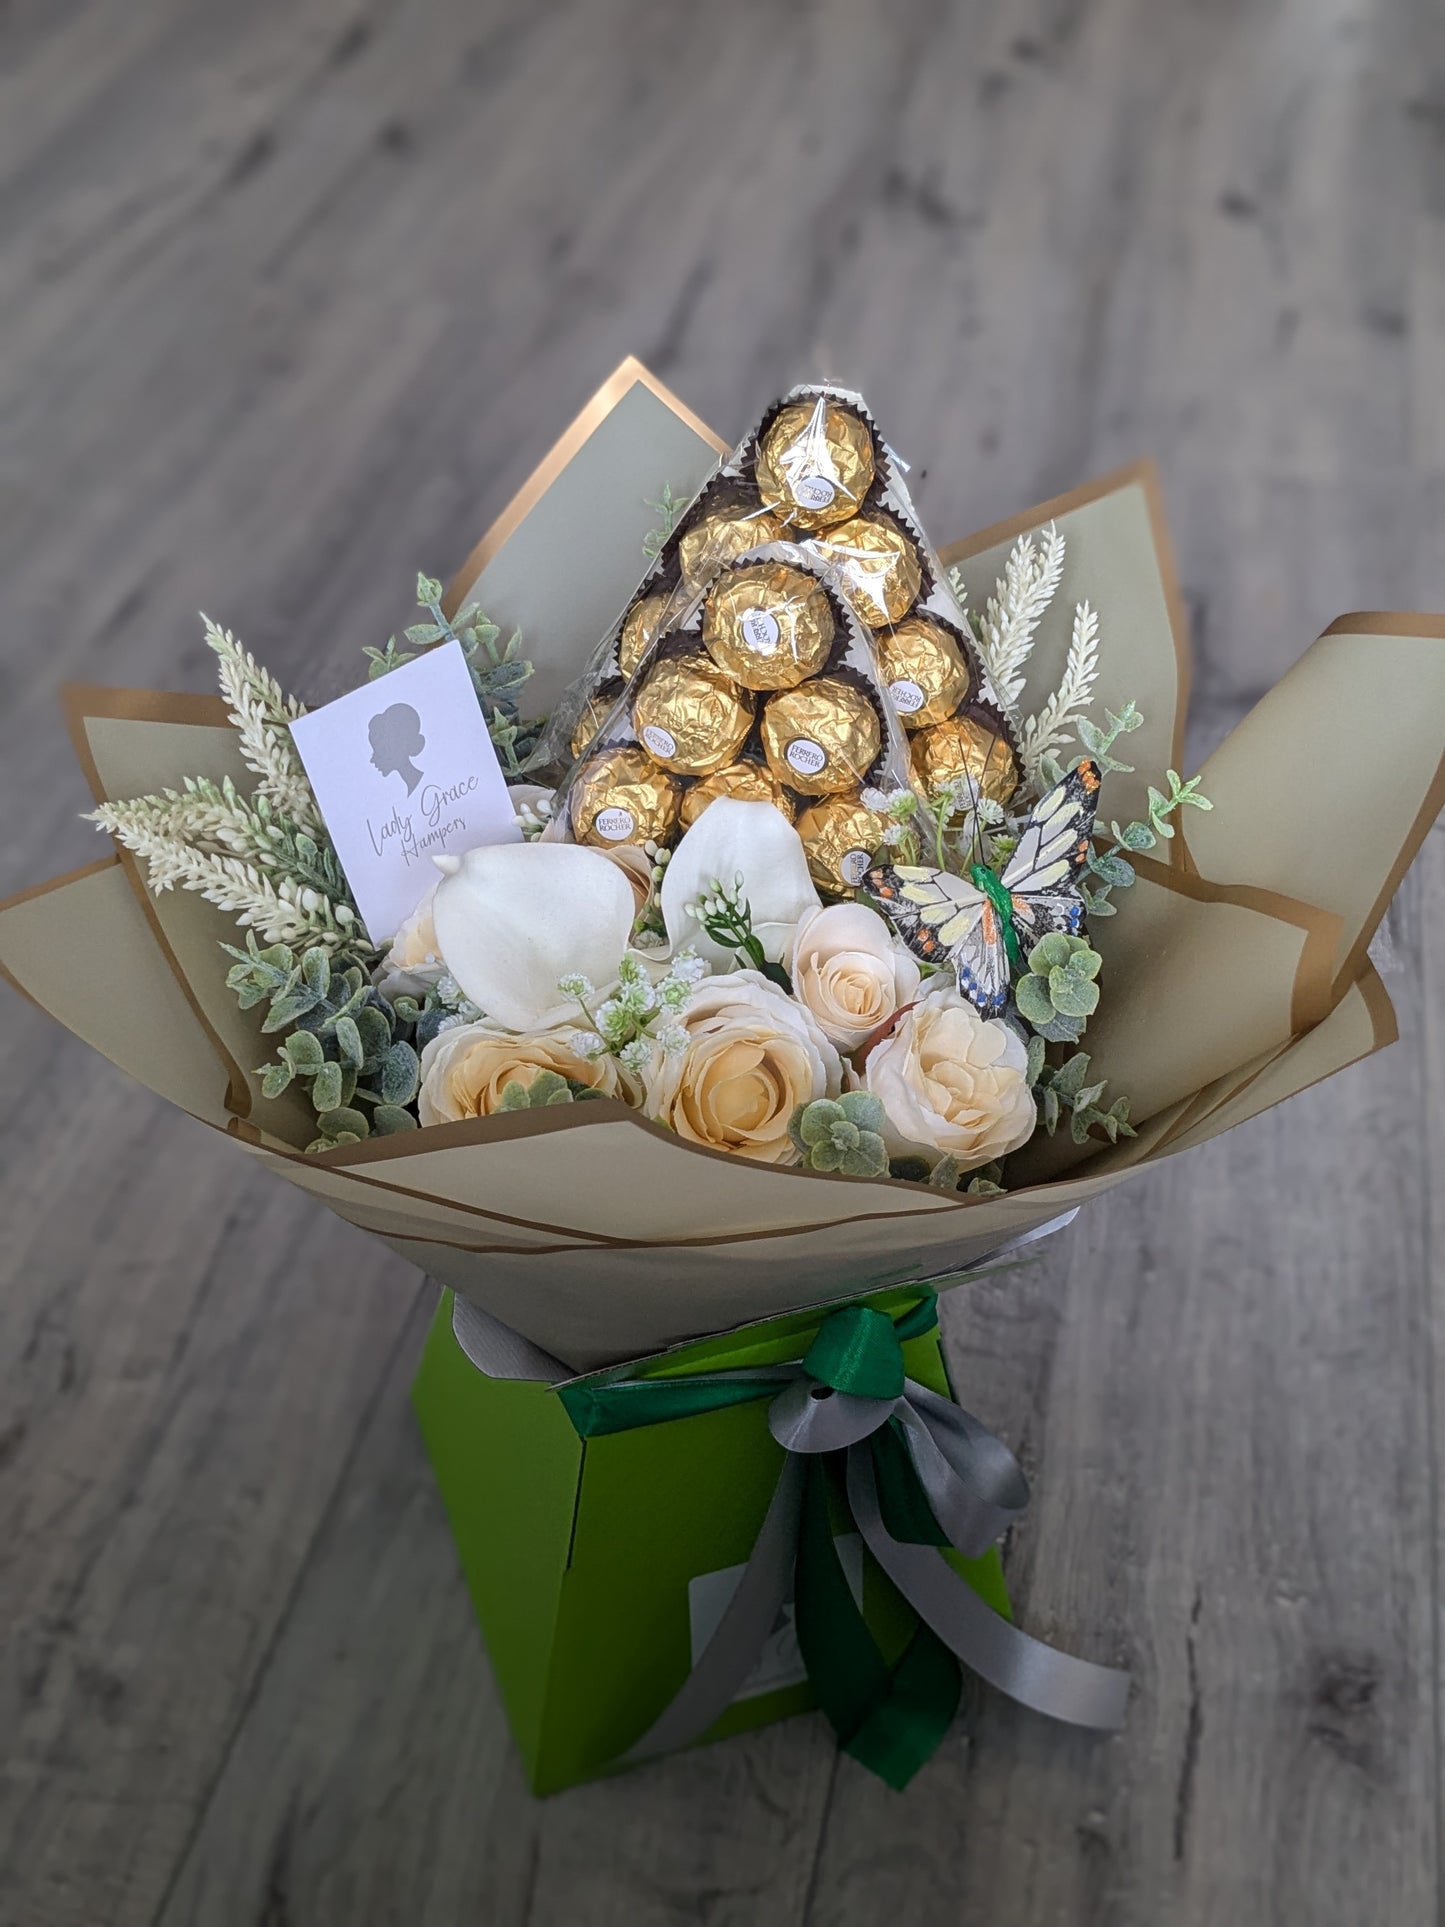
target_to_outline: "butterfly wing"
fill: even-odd
[[[997,1015],[1007,1004],[1009,977],[1008,956],[997,914],[984,893],[968,880],[923,866],[881,865],[867,873],[863,886],[891,918],[907,946],[919,957],[933,964],[953,964],[961,991],[986,1015]]]
[[[1030,897],[1057,891],[1072,891],[1088,860],[1101,780],[1098,765],[1088,760],[1081,762],[1034,807],[1014,853],[1005,866],[1000,880],[1015,895]]]
[[[950,959],[978,918],[985,899],[973,884],[945,872],[914,865],[880,865],[869,871],[864,879],[864,888],[886,912],[909,947],[925,961],[938,964]]]
[[[1010,981],[1009,955],[997,914],[991,902],[985,902],[978,919],[954,952],[953,958],[960,990],[985,1017],[997,1017],[1007,1006]]]

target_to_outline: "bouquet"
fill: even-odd
[[[738,1708],[789,1709],[748,1682],[797,1581],[796,1629],[810,1686],[851,1750],[900,1785],[932,1746],[958,1698],[957,1661],[1054,1716],[1105,1727],[1122,1717],[1123,1678],[1034,1643],[1009,1623],[994,1548],[1024,1495],[1007,1450],[951,1402],[930,1329],[933,1297],[1157,1158],[1198,1143],[1391,1040],[1393,1020],[1366,946],[1440,800],[1445,624],[1407,615],[1337,622],[1193,777],[1179,774],[1188,661],[1155,481],[1147,469],[1111,477],[939,556],[922,530],[906,472],[860,396],[826,384],[792,390],[727,451],[635,364],[624,365],[451,585],[418,577],[419,620],[360,662],[354,691],[309,713],[222,625],[205,620],[221,700],[72,690],[70,722],[114,855],[0,909],[0,953],[18,985],[124,1068],[436,1276],[451,1294],[418,1385],[419,1408],[505,1687],[508,1637],[485,1595],[507,1529],[535,1544],[539,1524],[506,1526],[458,1460],[454,1413],[493,1384],[543,1394],[597,1459],[613,1434],[691,1426],[738,1405],[733,1463],[751,1493],[744,1558],[691,1657],[646,1663],[589,1735],[546,1750],[525,1692],[508,1704],[543,1785],[748,1723]],[[1344,784],[1329,748],[1347,715],[1352,757],[1393,769],[1390,788]],[[847,1572],[839,1524],[862,1532],[871,1580]],[[715,1550],[701,1543],[680,1573],[689,1600]],[[509,1421],[513,1442],[544,1422],[530,1403]],[[840,1664],[839,1626],[865,1637]],[[654,1622],[676,1606],[643,1588]]]

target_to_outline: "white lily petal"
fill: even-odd
[[[635,915],[633,891],[624,873],[598,853],[578,845],[540,841],[482,846],[450,860],[433,899],[433,921],[442,957],[465,994],[495,1023],[516,1031],[543,1029],[578,1017],[577,1007],[558,992],[558,980],[575,972],[591,980],[600,996],[615,985]]]
[[[730,887],[740,873],[743,893],[751,908],[753,929],[771,962],[781,961],[800,919],[818,908],[820,900],[810,877],[801,841],[785,817],[771,803],[722,798],[710,804],[677,845],[663,878],[659,902],[672,949],[691,944],[714,969],[727,970],[738,962],[736,954],[714,943],[687,909],[719,879]]]

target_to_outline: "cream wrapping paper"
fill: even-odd
[[[305,1156],[309,1110],[259,1100],[257,1071],[270,1049],[226,988],[218,941],[236,939],[232,918],[186,892],[151,897],[128,855],[115,856],[0,905],[0,965],[19,988],[102,1054],[469,1300],[579,1371],[615,1363],[750,1320],[953,1269],[1095,1197],[1156,1159],[1200,1143],[1394,1039],[1393,1012],[1366,954],[1369,938],[1445,794],[1445,620],[1370,614],[1336,622],[1207,762],[1202,785],[1216,807],[1139,866],[1140,880],[1093,935],[1105,958],[1104,999],[1086,1034],[1096,1073],[1130,1096],[1139,1137],[1111,1146],[1038,1139],[1001,1199],[952,1197],[908,1185],[765,1167],[693,1147],[613,1101],[470,1121]],[[575,673],[636,585],[652,495],[665,479],[683,494],[699,486],[723,445],[632,362],[594,398],[466,565],[450,599],[477,598],[495,620],[522,625],[544,701]],[[1189,663],[1154,474],[1140,467],[1118,473],[945,552],[981,605],[1016,534],[1056,519],[1068,542],[1061,604],[1087,597],[1102,612],[1101,703],[1137,702],[1146,724],[1126,741],[1138,774],[1105,778],[1101,817],[1142,814],[1145,786],[1179,758]],[[190,774],[241,774],[220,699],[83,688],[66,694],[73,741],[97,799],[127,798]],[[606,554],[562,571],[581,503],[606,475],[628,478],[609,493]],[[1358,790],[1331,765],[1331,732],[1349,714],[1354,761],[1393,772],[1389,789]],[[1030,682],[1048,687],[1061,669],[1066,624],[1040,636]],[[565,616],[535,600],[567,580]],[[104,985],[83,964],[99,949],[109,960]]]

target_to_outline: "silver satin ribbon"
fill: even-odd
[[[845,1450],[848,1503],[866,1545],[900,1593],[963,1665],[1012,1699],[1054,1719],[1096,1730],[1116,1730],[1123,1723],[1128,1693],[1127,1673],[1076,1658],[1037,1640],[994,1612],[933,1547],[896,1540],[886,1529],[879,1505],[869,1437],[892,1419],[897,1419],[914,1469],[935,1517],[956,1550],[968,1557],[980,1557],[1021,1514],[1029,1498],[1026,1479],[1007,1447],[970,1413],[911,1379],[896,1400],[859,1397],[823,1387],[796,1365],[772,1369],[788,1381],[768,1407],[768,1428],[787,1454],[771,1503],[739,1584],[717,1628],[673,1701],[623,1757],[632,1763],[687,1746],[700,1737],[736,1698],[792,1589],[806,1455]]]

